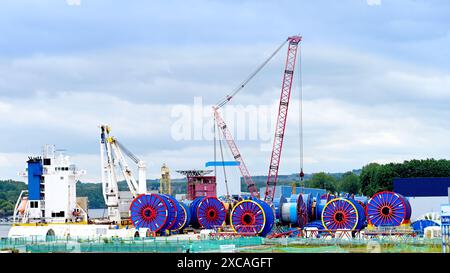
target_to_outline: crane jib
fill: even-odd
[[[284,73],[283,78],[280,99],[279,107],[275,130],[273,146],[270,162],[265,194],[265,201],[270,204],[274,198],[278,175],[279,166],[280,162],[286,124],[290,97],[292,86],[294,72],[297,56],[298,45],[301,40],[301,36],[288,37],[289,42]]]

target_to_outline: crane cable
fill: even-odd
[[[228,95],[223,99],[216,103],[216,104],[215,108],[218,109],[225,105],[228,102],[240,91],[245,87],[247,83],[257,75],[273,57],[278,53],[289,40],[288,38],[287,40],[282,43],[262,64],[252,73],[237,87]]]
[[[303,99],[302,97],[303,93],[302,88],[302,76],[301,69],[302,71],[301,58],[301,48],[299,45],[298,64],[299,69],[297,69],[299,85],[299,157],[300,171],[299,175],[300,177],[300,181],[303,181],[304,177],[303,166],[303,112],[303,107],[302,103]]]
[[[224,180],[226,188],[227,200],[231,199],[230,198],[228,183],[227,178],[226,170],[224,161],[224,157],[222,145],[222,140],[220,134],[218,134],[219,141],[218,139],[220,149],[221,157],[222,166],[223,168]]]

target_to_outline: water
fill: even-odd
[[[106,216],[107,212],[106,209],[90,209],[88,212],[89,216],[91,219],[96,218],[101,218],[105,216]],[[1,224],[0,225],[0,238],[7,237],[8,235],[9,230],[11,226],[12,225],[7,223],[3,223]]]
[[[8,232],[10,228],[10,224],[0,224],[0,238],[6,237],[8,236]]]

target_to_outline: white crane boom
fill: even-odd
[[[101,137],[100,148],[102,172],[102,187],[105,203],[108,209],[108,217],[111,221],[118,222],[121,220],[119,207],[120,201],[118,184],[118,180],[116,172],[116,167],[119,167],[126,182],[133,199],[139,194],[147,192],[146,185],[146,164],[135,156],[122,145],[113,137],[109,135],[110,131],[110,127],[106,125],[101,125]],[[138,182],[134,177],[130,168],[125,158],[123,152],[134,161],[138,168]]]

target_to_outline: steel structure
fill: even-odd
[[[116,167],[119,167],[127,184],[129,191],[134,199],[137,195],[146,193],[146,166],[144,161],[140,160],[132,153],[128,150],[115,138],[109,135],[110,131],[110,127],[107,125],[100,125],[101,133],[100,144],[102,189],[105,202],[108,209],[108,218],[114,222],[120,222],[121,218],[119,206],[121,201],[119,194],[118,181],[118,176],[116,172]],[[124,156],[125,153],[138,167],[138,181],[134,178],[131,170]]]
[[[272,152],[269,167],[268,177],[266,185],[265,197],[264,201],[270,204],[273,202],[278,175],[279,168],[282,149],[287,118],[290,97],[294,75],[294,71],[297,57],[297,50],[302,37],[298,36],[293,36],[288,38],[289,43],[283,77],[278,113]]]
[[[289,44],[282,84],[281,94],[274,143],[269,170],[269,177],[267,181],[265,200],[267,203],[271,204],[273,200],[278,173],[278,169],[280,160],[284,134],[286,123],[287,113],[292,85],[297,53],[297,49],[301,40],[301,36],[291,36],[285,41],[245,80],[230,94],[216,104],[213,108],[214,116],[215,120],[223,135],[228,145],[235,160],[239,162],[239,168],[245,182],[252,197],[259,198],[259,192],[255,185],[239,150],[232,136],[218,110],[231,100],[237,93],[243,89],[250,80],[254,78],[259,71],[277,54],[286,43]],[[303,169],[300,174],[303,178]]]
[[[254,197],[259,198],[259,192],[255,184],[252,179],[247,167],[237,146],[230,131],[227,126],[220,114],[217,107],[214,110],[214,117],[218,127],[220,128],[234,158],[239,163],[238,167],[240,171],[250,193]]]

